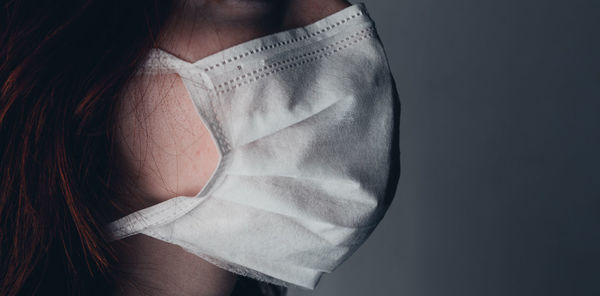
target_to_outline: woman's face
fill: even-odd
[[[179,5],[164,28],[159,47],[164,49],[188,61],[194,61],[223,49],[248,40],[273,33],[309,24],[349,6],[350,2],[343,0],[178,0]]]
[[[269,19],[281,13],[290,1],[286,0],[279,0],[275,1],[271,0],[178,0],[179,2],[177,15],[187,20],[192,20],[200,18],[209,19],[217,23],[257,21],[261,19]]]
[[[341,0],[177,0],[181,2],[179,6],[180,11],[179,16],[190,20],[199,18],[210,19],[217,23],[264,22],[268,22],[273,24],[282,22],[293,23],[302,23],[299,21],[304,20],[306,24],[321,18],[350,5],[349,1]]]

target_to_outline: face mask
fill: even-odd
[[[229,48],[191,64],[156,48],[152,49],[143,72],[175,72],[180,75],[201,117],[217,146],[221,157],[219,164],[206,185],[195,197],[179,196],[130,214],[108,225],[108,230],[114,240],[141,233],[169,243],[175,244],[217,266],[237,274],[284,286],[296,286],[314,289],[324,272],[331,272],[351,255],[368,237],[380,221],[393,199],[399,176],[398,142],[399,100],[384,49],[363,3],[357,3],[309,25],[254,39]]]

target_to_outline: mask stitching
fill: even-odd
[[[342,50],[366,38],[374,36],[375,26],[371,26],[346,36],[346,37],[315,51],[298,55],[294,57],[256,69],[251,73],[244,74],[233,79],[228,82],[223,83],[210,90],[209,95],[210,106],[216,116],[219,112],[215,112],[215,106],[213,100],[218,100],[218,93],[223,94],[245,84],[247,84],[280,71],[292,68],[306,63],[315,61],[321,58]],[[220,144],[220,145],[229,151],[231,150],[231,146],[224,134],[219,120],[213,121],[210,120]],[[246,82],[243,80],[237,85],[232,85],[227,89],[219,91],[219,88],[223,88],[232,82],[247,78]],[[319,54],[322,53],[315,57],[300,62],[289,64],[294,61]],[[269,68],[274,68],[271,72],[260,73]]]
[[[307,54],[298,55],[298,56],[290,58],[284,61],[277,62],[237,77],[227,82],[221,84],[216,87],[222,89],[217,91],[222,94],[223,94],[241,86],[256,81],[261,78],[265,77],[278,72],[296,67],[306,63],[312,62],[347,48],[358,43],[360,41],[375,36],[374,28],[370,27],[338,41],[325,47]],[[286,65],[287,63],[307,57],[315,54],[319,54],[314,57]],[[331,50],[331,48],[346,42],[348,43]],[[274,68],[269,72],[263,72],[265,69]],[[239,81],[237,84],[230,84]],[[223,90],[226,86],[230,86]]]
[[[360,31],[354,33],[336,42],[318,50],[309,53],[305,53],[279,62],[256,69],[251,73],[244,74],[224,83],[219,85],[214,89],[210,89],[209,96],[209,103],[216,117],[220,113],[215,111],[215,106],[213,100],[218,100],[218,93],[223,94],[245,84],[252,82],[258,79],[280,71],[292,68],[321,58],[342,50],[368,37],[372,37],[375,30],[373,25]],[[210,118],[209,120],[215,132],[215,135],[219,142],[225,153],[231,150],[231,146],[224,134],[220,121]],[[298,63],[288,64],[299,59],[306,58],[320,53],[320,55],[303,61]],[[230,88],[218,91],[228,84],[237,81],[242,80],[237,86],[233,84]],[[334,27],[328,26],[323,30],[311,33],[311,35],[319,34],[327,30],[331,30]],[[352,16],[348,17],[350,19],[363,14],[360,12]],[[274,68],[271,72],[260,73],[269,68]],[[339,45],[343,45],[337,48],[333,48]],[[247,78],[246,82],[241,79]],[[253,76],[259,76],[254,79]],[[349,43],[344,45],[344,43]]]
[[[363,15],[363,12],[360,11],[356,13],[326,27],[322,29],[303,36],[292,39],[290,39],[261,47],[249,50],[245,52],[238,55],[234,56],[208,67],[204,68],[204,72],[208,72],[218,67],[223,66],[231,62],[236,61],[239,59],[242,59],[253,54],[258,53],[265,50],[276,48],[281,46],[290,44],[298,42],[318,35],[329,31],[334,28],[339,26],[359,16]]]
[[[327,46],[326,47],[292,57],[285,60],[266,65],[251,72],[248,72],[228,81],[224,82],[220,84],[216,87],[218,89],[223,88],[228,85],[233,84],[241,79],[248,77],[257,76],[259,72],[275,67],[284,65],[293,61],[294,61],[317,54],[340,44],[347,42],[351,39],[357,38],[357,36],[373,30],[373,27],[371,27],[354,33],[350,35],[343,39],[339,40],[334,43]]]

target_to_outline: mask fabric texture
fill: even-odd
[[[363,3],[357,3],[309,25],[265,36],[236,45],[193,63],[187,62],[154,47],[141,71],[145,73],[177,73],[182,79],[198,112],[216,144],[220,154],[219,164],[205,187],[195,196],[179,196],[133,213],[109,224],[108,229],[114,241],[136,234],[144,234],[176,245],[228,271],[270,283],[314,289],[323,273],[332,271],[351,255],[369,236],[385,214],[393,198],[399,178],[399,129],[400,103],[384,50],[374,25]]]

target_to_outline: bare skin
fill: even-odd
[[[194,196],[203,188],[218,164],[219,158],[216,146],[199,116],[180,78],[175,74],[168,74],[133,81],[125,95],[118,124],[120,128],[120,149],[135,175],[133,181],[145,199],[137,201],[136,207],[140,209],[177,196]],[[193,62],[229,47],[261,36],[309,24],[349,6],[346,0],[188,0],[186,5],[180,5],[167,25],[159,42],[160,48],[188,62]],[[121,295],[188,295],[215,296],[230,295],[236,280],[236,275],[215,266],[177,246],[143,235],[137,235],[124,239],[125,245],[118,253],[123,266],[131,272],[129,276],[123,279]],[[128,284],[135,281],[136,286]],[[143,96],[138,92],[144,90]]]

